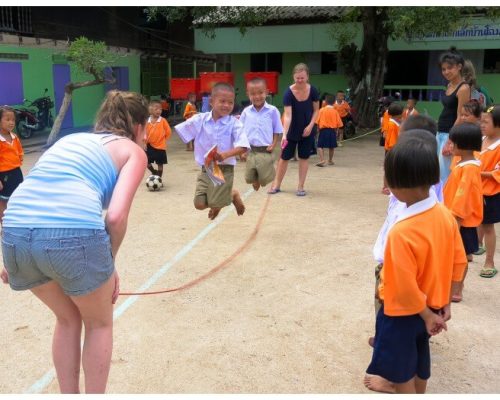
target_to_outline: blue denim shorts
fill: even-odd
[[[109,236],[105,230],[61,228],[22,228],[4,227],[2,233],[2,251],[4,265],[9,274],[9,284],[13,290],[27,290],[43,284],[52,280],[57,281],[68,296],[78,296],[87,294],[97,289],[109,279],[114,271],[114,264]]]

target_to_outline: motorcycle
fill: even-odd
[[[52,127],[54,120],[52,113],[52,110],[54,103],[51,98],[47,95],[48,91],[47,87],[42,96],[30,102],[30,101],[24,98],[22,106],[15,106],[13,107],[16,113],[16,132],[23,138],[28,138],[32,136],[34,132],[42,130],[48,127]]]

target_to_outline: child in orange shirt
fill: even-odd
[[[430,186],[439,183],[439,164],[435,145],[416,139],[409,138],[395,145],[387,155],[384,165],[385,174],[388,185],[395,197],[406,205],[388,234],[379,289],[379,298],[384,302],[377,315],[376,330],[372,360],[366,372],[373,375],[378,375],[393,383],[396,393],[425,393],[427,382],[430,376],[430,357],[429,338],[447,328],[446,321],[451,317],[450,304],[451,289],[459,285],[467,262],[456,220],[446,207],[428,195]]]
[[[345,99],[345,95],[344,91],[340,90],[336,94],[335,104],[334,102],[333,106],[339,114],[342,121],[342,125],[337,131],[337,138],[339,147],[342,147],[343,135],[343,128],[346,124],[350,115],[350,107],[349,103]]]
[[[389,119],[385,127],[384,137],[384,141],[385,155],[392,149],[397,142],[399,134],[399,129],[403,111],[403,107],[397,103],[393,103],[388,106],[387,112]],[[390,193],[389,189],[385,185],[385,179],[381,193],[384,194],[389,195]]]
[[[14,191],[23,180],[23,175],[21,169],[24,153],[20,140],[12,131],[15,126],[15,111],[11,107],[5,106],[0,106],[0,223],[7,205],[8,200]]]
[[[455,126],[451,129],[449,138],[453,144],[453,155],[459,157],[460,161],[453,169],[444,187],[444,203],[455,217],[460,228],[460,232],[468,261],[472,261],[472,254],[478,250],[478,237],[476,228],[480,225],[483,218],[483,201],[480,163],[475,157],[474,152],[481,149],[482,136],[479,126],[467,122]],[[461,284],[452,295],[452,302],[462,302],[463,283],[467,272],[467,266]]]
[[[407,100],[407,104],[403,112],[402,116],[402,120],[406,120],[409,116],[412,116],[419,115],[419,113],[415,107],[417,102],[414,98],[410,98]]]
[[[146,151],[148,159],[148,168],[152,174],[162,177],[163,171],[163,165],[168,163],[166,154],[167,142],[171,135],[171,129],[166,119],[161,116],[162,109],[160,101],[150,101],[150,112],[151,114],[147,122],[146,131]],[[158,169],[156,171],[153,167],[153,163],[157,164]]]
[[[328,165],[334,165],[333,159],[334,151],[337,146],[337,135],[338,129],[344,127],[340,116],[333,104],[335,100],[332,95],[327,95],[325,99],[326,106],[320,109],[319,112],[317,122],[319,133],[318,143],[317,145],[320,162],[315,165],[319,167],[323,167],[327,164],[324,158],[324,149],[329,148],[329,156]]]
[[[483,220],[479,232],[479,240],[481,248],[483,237],[486,251],[486,257],[484,265],[480,273],[480,277],[490,278],[496,275],[497,271],[494,265],[494,256],[496,245],[495,223],[500,222],[500,105],[489,107],[482,115],[481,122],[481,132],[485,137],[482,143],[482,150],[479,156],[481,163],[481,173],[484,199]]]
[[[189,93],[188,96],[188,101],[185,108],[183,115],[184,120],[187,120],[197,113],[196,100],[196,94],[194,93]],[[186,151],[193,151],[194,147],[194,141],[191,141],[186,144]]]

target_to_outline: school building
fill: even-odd
[[[237,27],[226,26],[216,29],[214,38],[209,37],[200,29],[195,29],[195,49],[211,55],[225,56],[230,58],[230,70],[235,74],[235,84],[239,101],[245,101],[244,72],[279,71],[279,93],[271,100],[279,108],[282,104],[282,93],[292,82],[292,68],[296,63],[305,62],[310,68],[310,82],[322,92],[334,93],[338,89],[344,90],[348,87],[347,80],[338,61],[338,46],[331,33],[341,25],[325,21],[334,17],[340,7],[269,7],[270,21],[263,26],[249,28],[243,36]],[[388,44],[389,51],[384,94],[400,91],[404,100],[411,96],[419,100],[418,109],[436,118],[441,111],[440,94],[445,83],[438,65],[439,54],[455,45],[475,65],[478,84],[485,87],[496,102],[500,102],[500,20],[496,23],[476,17],[470,25],[445,36],[432,35],[410,42],[403,40],[390,40]],[[362,44],[362,24],[352,24],[358,30],[354,41],[359,49]],[[279,21],[273,25],[273,15],[279,15]],[[307,18],[312,19],[307,24]]]

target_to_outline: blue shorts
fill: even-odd
[[[2,234],[2,249],[4,265],[9,274],[9,284],[13,290],[24,290],[33,288],[53,280],[59,283],[65,293],[70,296],[78,296],[88,294],[101,286],[110,278],[114,271],[114,261],[112,257],[110,240],[109,236],[105,230],[58,228],[36,228],[38,229],[4,227]]]
[[[429,379],[430,375],[430,361],[429,336],[426,329],[424,321],[418,314],[416,315],[393,317],[385,315],[383,305],[377,315],[375,340],[372,360],[366,372],[370,374],[381,376],[386,379],[394,383],[404,383],[416,376],[423,380]]]
[[[479,247],[478,243],[478,239],[477,228],[473,227],[465,227],[462,226],[459,228],[466,255],[472,254],[477,251]]]
[[[500,193],[490,196],[483,195],[483,219],[482,224],[494,224],[500,222]]]
[[[297,148],[298,157],[301,159],[309,159],[314,148],[314,143],[315,139],[313,135],[315,131],[313,131],[310,136],[303,138],[299,141],[291,140],[287,140],[287,144],[283,150],[282,149],[281,158],[286,161],[287,161],[294,157]]]

